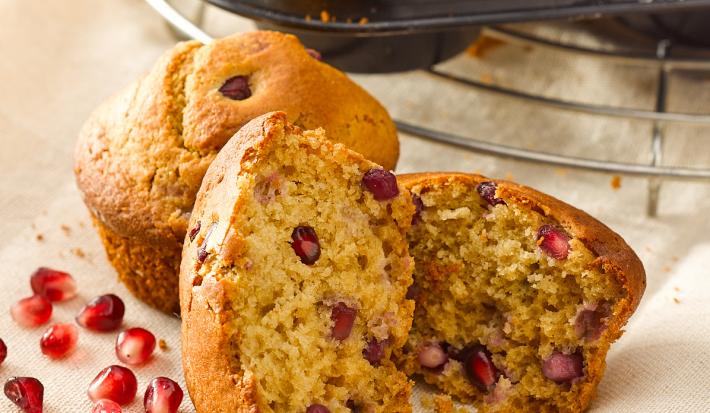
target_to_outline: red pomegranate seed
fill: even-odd
[[[128,368],[116,365],[112,365],[102,370],[94,379],[91,383],[88,390],[88,395],[91,400],[95,402],[101,399],[108,399],[113,401],[122,406],[131,402],[135,397],[137,390],[137,381],[133,372]]]
[[[609,317],[611,310],[611,306],[608,302],[603,304],[589,308],[585,308],[578,313],[575,322],[575,332],[579,338],[583,338],[589,342],[598,340],[606,328],[606,318]]]
[[[487,181],[489,182],[483,182],[478,185],[476,189],[479,194],[488,204],[492,206],[499,205],[506,205],[505,201],[500,198],[496,197],[497,184],[493,182]]]
[[[98,400],[91,410],[91,413],[122,413],[121,406],[115,402],[111,400],[105,399],[101,399],[103,400]]]
[[[315,230],[309,226],[298,226],[292,232],[291,237],[293,241],[291,245],[295,253],[301,260],[301,262],[307,265],[313,265],[319,258],[321,253],[319,241]]]
[[[11,307],[11,314],[13,319],[19,324],[25,327],[35,327],[47,323],[51,317],[52,313],[52,303],[46,298],[39,295],[35,295],[20,300]]]
[[[449,358],[447,354],[438,343],[428,343],[421,347],[418,353],[418,359],[420,364],[424,367],[431,369],[437,369],[443,366],[448,362]]]
[[[197,249],[197,257],[198,265],[201,265],[206,259],[209,254],[207,250],[208,245],[208,241],[211,235],[216,228],[219,222],[213,222],[207,230],[204,238],[200,244]]]
[[[379,365],[381,361],[385,354],[385,348],[388,340],[379,341],[373,338],[367,345],[365,349],[363,349],[363,357],[370,362],[371,365],[375,366]]]
[[[493,363],[489,352],[482,345],[475,345],[463,351],[463,359],[464,369],[470,381],[482,391],[488,391],[493,387],[497,380],[499,373]]]
[[[18,406],[24,413],[42,413],[42,405],[44,401],[44,387],[41,382],[33,377],[10,377],[5,383],[5,396]]]
[[[66,323],[64,324],[56,324],[50,327],[46,331],[41,338],[40,343],[40,347],[43,354],[53,359],[59,359],[68,356],[76,347],[78,339],[78,328],[72,324]]]
[[[396,177],[392,172],[379,168],[373,168],[365,173],[362,179],[362,185],[364,189],[372,193],[375,200],[379,201],[383,201],[391,199],[395,197],[399,194]]]
[[[309,55],[317,60],[321,61],[322,59],[322,55],[317,50],[309,48],[306,48],[306,51]]]
[[[178,383],[166,377],[157,377],[151,381],[146,390],[144,398],[144,407],[146,413],[173,413],[177,412],[183,398],[183,392]]]
[[[248,77],[244,76],[235,76],[230,78],[221,86],[219,90],[224,96],[234,100],[242,100],[246,99],[250,97],[252,93],[250,89]]]
[[[121,325],[125,311],[125,306],[122,300],[115,295],[111,294],[95,297],[87,304],[84,307],[76,318],[77,323],[81,326],[90,330],[103,332],[116,330]]]
[[[564,383],[569,383],[579,378],[583,377],[583,357],[581,353],[567,354],[556,351],[543,361],[542,368],[543,375],[553,381],[559,384]]]
[[[7,356],[7,347],[3,340],[1,338],[0,341],[0,365],[3,363]]]
[[[415,212],[412,218],[412,225],[418,224],[421,220],[421,214],[424,208],[424,206],[423,202],[419,196],[413,193],[412,194],[412,201],[415,207]]]
[[[200,231],[201,227],[201,222],[199,221],[198,220],[194,227],[190,230],[189,234],[189,238],[191,242],[193,241]]]
[[[44,267],[40,267],[32,274],[30,279],[31,287],[34,293],[45,297],[53,302],[67,300],[73,298],[77,292],[77,287],[75,281],[69,273],[56,270]]]
[[[542,250],[550,256],[558,260],[566,259],[569,252],[569,236],[561,229],[551,225],[543,225],[538,229],[536,237],[538,244]]]
[[[331,315],[331,319],[334,323],[332,330],[331,336],[338,341],[343,341],[349,337],[352,329],[357,312],[357,309],[349,308],[344,302],[339,302],[332,310]]]
[[[43,402],[44,388],[40,381],[35,378],[29,377],[12,377],[6,381],[4,388],[4,392],[8,399],[9,399],[26,413],[42,413],[43,407]]]
[[[130,328],[120,333],[117,337],[115,345],[116,354],[119,360],[129,365],[139,365],[144,363],[151,357],[156,345],[156,340],[154,335],[150,332],[142,328]]]
[[[319,404],[312,404],[306,409],[306,413],[331,413],[331,412],[326,406]]]

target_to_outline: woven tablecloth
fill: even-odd
[[[52,322],[71,321],[83,304],[96,295],[111,292],[123,297],[127,307],[124,326],[143,326],[169,345],[144,367],[134,368],[139,380],[139,398],[124,411],[142,412],[142,394],[150,378],[161,375],[183,382],[180,364],[179,319],[161,314],[134,299],[116,279],[93,229],[72,178],[72,152],[78,129],[96,105],[148,69],[158,56],[175,42],[161,20],[141,0],[1,0],[0,9],[0,309],[0,336],[9,346],[9,357],[0,367],[0,383],[12,375],[36,376],[45,384],[45,412],[88,412],[91,405],[85,393],[89,383],[102,367],[117,363],[113,349],[115,334],[95,334],[81,329],[78,350],[64,361],[51,361],[41,355],[38,343],[43,329],[21,329],[10,319],[9,305],[30,294],[29,275],[40,265],[72,272],[79,285],[79,297],[55,307]],[[609,354],[607,370],[592,412],[710,412],[710,186],[706,183],[664,185],[658,219],[645,216],[646,180],[623,178],[620,188],[612,188],[610,176],[524,164],[476,155],[402,135],[402,153],[398,171],[439,170],[475,171],[516,180],[550,193],[591,213],[624,236],[645,263],[649,284],[642,303],[623,336]],[[356,75],[355,79],[380,99],[396,117],[469,136],[567,154],[647,162],[651,124],[562,113],[522,105],[430,78],[426,73],[412,72],[394,75]],[[445,65],[448,71],[477,74],[481,79],[560,96],[577,96],[596,102],[653,107],[654,75],[639,68],[611,69],[591,59],[565,57],[508,45],[492,50],[484,60],[464,55]],[[707,128],[678,126],[667,129],[667,161],[685,165],[710,164]],[[691,73],[672,85],[677,92],[670,101],[673,110],[699,111],[710,106],[710,79]],[[215,26],[223,30],[250,30],[250,23],[239,19],[223,19],[214,11]],[[12,403],[0,397],[0,412],[15,412]],[[186,396],[180,412],[195,411]],[[417,386],[416,394],[429,391]]]

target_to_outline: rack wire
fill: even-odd
[[[648,121],[653,125],[649,146],[650,162],[646,164],[617,162],[569,156],[514,147],[470,138],[420,126],[395,119],[399,131],[421,138],[458,147],[475,153],[522,161],[610,174],[648,178],[647,212],[649,216],[657,216],[661,188],[663,180],[710,181],[710,168],[693,168],[662,165],[665,126],[672,123],[710,125],[710,115],[666,111],[669,84],[668,80],[673,70],[710,70],[710,58],[698,57],[675,57],[671,55],[672,43],[668,40],[659,41],[653,54],[634,51],[605,50],[556,42],[533,35],[499,27],[485,27],[483,33],[487,36],[509,43],[523,46],[549,48],[565,53],[574,53],[614,63],[648,67],[658,70],[655,105],[654,111],[623,107],[602,105],[559,99],[530,94],[521,91],[484,83],[450,74],[433,67],[426,72],[434,78],[457,83],[466,87],[520,101],[551,107],[559,110],[583,113],[591,115]],[[176,34],[208,44],[213,38],[200,28],[205,4],[200,1],[194,22],[184,16],[165,0],[146,0],[166,21]]]

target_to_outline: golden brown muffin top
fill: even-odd
[[[95,216],[118,234],[160,243],[182,241],[197,191],[207,168],[219,150],[239,128],[255,117],[274,110],[284,110],[293,124],[312,129],[323,126],[331,139],[341,143],[390,169],[394,167],[399,153],[395,127],[384,108],[366,92],[341,72],[313,58],[294,36],[264,31],[233,35],[204,46],[196,42],[180,43],[161,57],[149,73],[99,107],[82,128],[75,154],[75,170],[78,184],[87,205]],[[242,100],[227,98],[219,90],[227,80],[240,75],[248,80],[251,96]]]

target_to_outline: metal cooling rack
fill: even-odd
[[[645,110],[623,107],[600,105],[540,96],[498,86],[483,83],[449,74],[436,68],[426,70],[432,77],[457,83],[463,86],[521,101],[568,111],[600,116],[630,119],[652,122],[653,127],[648,146],[651,157],[649,164],[616,162],[569,156],[531,150],[493,143],[418,126],[404,121],[395,120],[399,131],[428,140],[451,145],[476,153],[535,163],[604,173],[648,178],[647,212],[649,216],[657,216],[661,185],[663,180],[710,180],[710,169],[662,165],[665,124],[677,123],[710,125],[710,115],[666,111],[668,91],[668,80],[674,69],[710,70],[710,58],[692,57],[672,57],[671,52],[671,42],[665,39],[657,43],[655,54],[598,49],[560,43],[532,35],[498,27],[485,27],[485,35],[513,44],[554,49],[566,53],[577,53],[610,62],[653,68],[658,71],[655,106],[655,110]],[[193,22],[175,9],[165,0],[146,0],[167,22],[176,34],[205,43],[211,42],[213,38],[199,27],[203,18],[204,3],[200,2]]]

